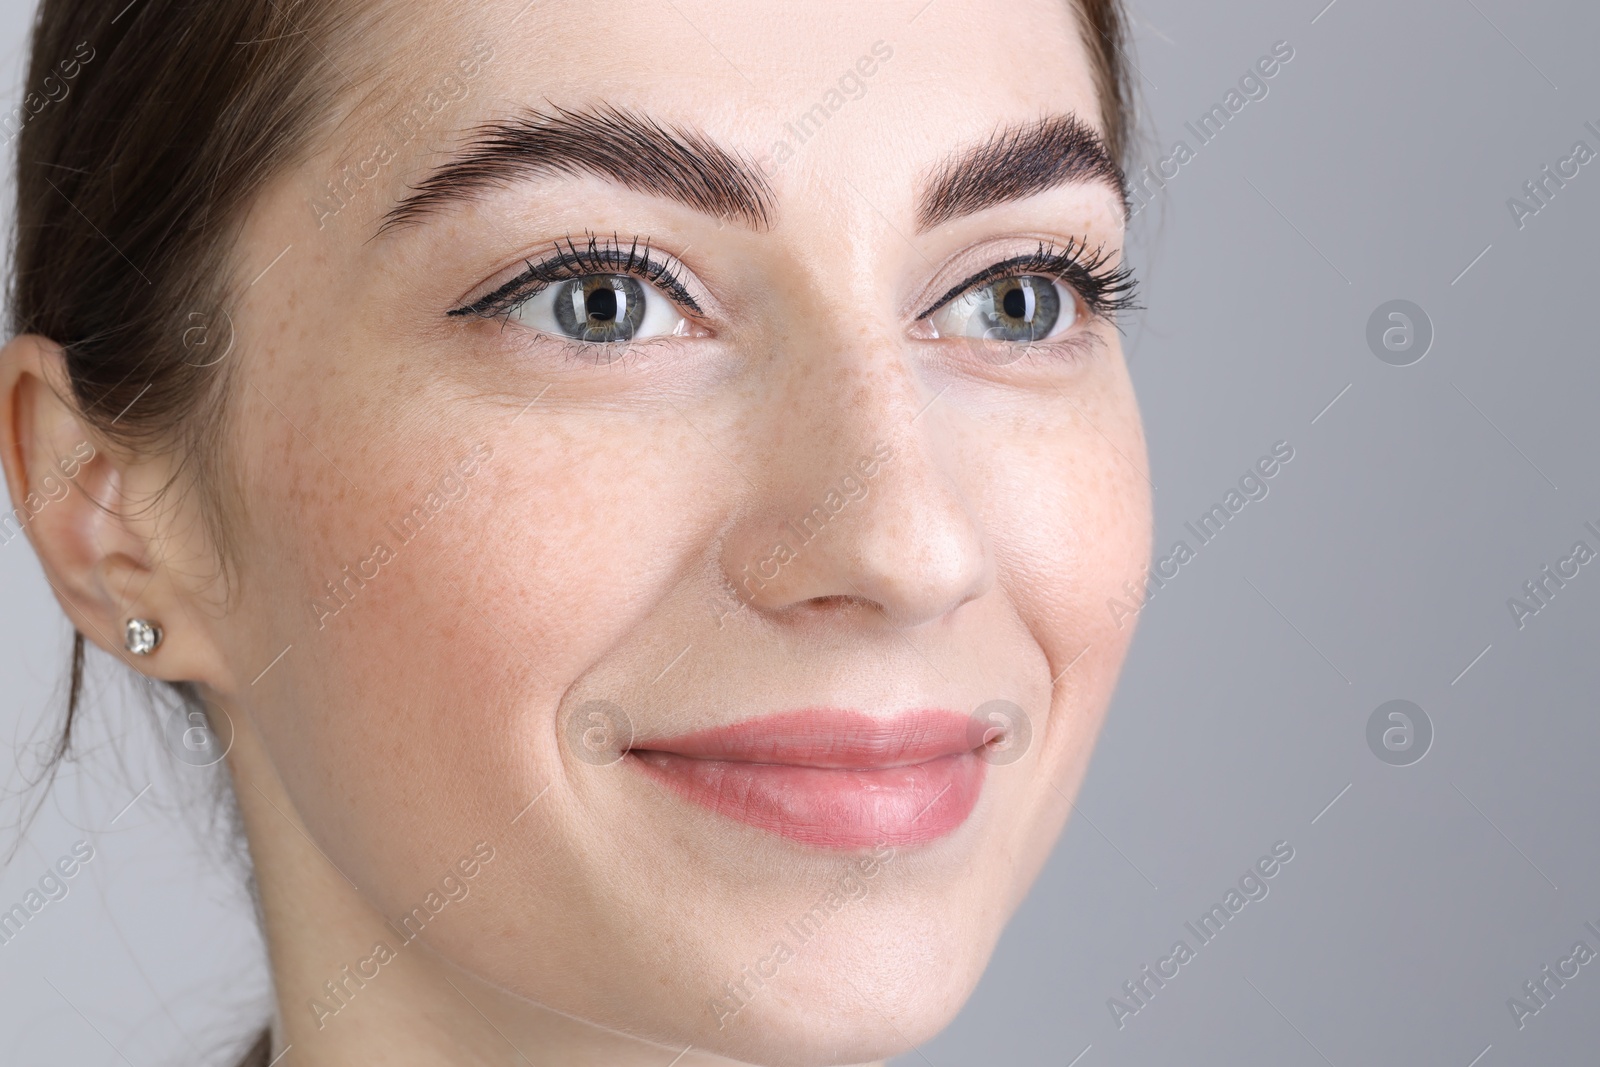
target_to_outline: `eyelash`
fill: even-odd
[[[1047,276],[1063,282],[1077,294],[1092,315],[1114,322],[1118,313],[1141,308],[1135,301],[1138,282],[1130,266],[1113,262],[1115,257],[1100,246],[1090,251],[1086,243],[1069,239],[1063,248],[1057,249],[1053,242],[1041,241],[1035,252],[1011,258],[986,268],[952,288],[916,317],[919,322],[969,291],[994,281],[1021,275]]]
[[[582,247],[570,237],[555,241],[553,254],[540,262],[525,261],[525,271],[472,303],[446,313],[451,316],[474,315],[487,318],[506,318],[553,283],[596,274],[625,273],[650,281],[681,306],[702,315],[700,307],[682,284],[676,267],[652,258],[649,244],[635,238],[625,249],[616,236],[604,240],[591,233]],[[919,322],[968,291],[994,281],[1027,273],[1061,280],[1078,295],[1092,315],[1114,322],[1119,312],[1141,309],[1135,301],[1138,283],[1132,269],[1124,264],[1113,264],[1114,257],[1100,245],[1090,252],[1086,243],[1070,239],[1059,250],[1053,242],[1041,241],[1036,251],[996,263],[956,285],[916,317]]]
[[[554,254],[539,262],[525,261],[526,270],[471,304],[449,311],[450,316],[475,315],[490,318],[508,317],[553,283],[596,274],[629,274],[653,283],[675,302],[697,314],[702,314],[700,307],[683,285],[676,268],[653,258],[647,241],[642,245],[637,237],[625,249],[615,235],[606,240],[588,233],[586,245],[578,246],[570,237],[554,242]]]

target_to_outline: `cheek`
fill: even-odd
[[[1033,768],[1026,777],[998,773],[995,785],[1015,788],[1007,851],[1013,860],[1012,903],[1017,903],[1038,872],[1071,808],[1061,798],[1076,795],[1135,628],[1127,617],[1120,626],[1107,604],[1113,598],[1127,599],[1124,582],[1138,579],[1148,564],[1151,539],[1151,505],[1143,435],[1130,386],[1120,376],[1097,389],[1074,393],[1075,407],[1041,408],[991,444],[983,482],[985,523],[995,548],[997,574],[1027,636],[1042,652],[1046,663],[1039,670],[1048,718],[1035,724],[1031,757],[1016,766]]]
[[[353,433],[339,467],[363,488],[359,495],[313,450],[284,445],[291,458],[267,481],[287,508],[309,518],[277,528],[263,600],[278,640],[261,637],[264,661],[292,640],[294,649],[266,677],[260,731],[303,816],[333,857],[386,908],[404,907],[418,879],[481,838],[502,842],[509,820],[562,771],[556,710],[574,682],[654,610],[692,560],[703,508],[717,506],[716,493],[702,483],[714,466],[673,461],[694,449],[684,423],[610,420],[602,427],[559,415],[510,421],[514,413],[494,410],[463,428],[398,418],[407,438]],[[492,448],[456,501],[428,494],[482,442]],[[377,564],[378,544],[393,557]]]
[[[1120,627],[1106,603],[1113,598],[1127,599],[1124,582],[1140,579],[1149,562],[1152,518],[1145,446],[1138,412],[1129,383],[1120,375],[1074,396],[1074,404],[1051,408],[1047,417],[1017,422],[1006,435],[1004,450],[992,450],[993,466],[984,473],[986,521],[995,544],[999,574],[1018,610],[1058,672],[1086,647],[1113,654],[1112,673],[1133,633],[1126,619]]]

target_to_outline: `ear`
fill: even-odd
[[[210,546],[194,542],[195,531],[205,527],[188,514],[190,503],[160,500],[172,468],[166,459],[131,455],[113,448],[81,415],[71,393],[63,349],[44,337],[24,333],[0,348],[0,455],[10,492],[10,510],[0,512],[0,543],[26,534],[62,607],[84,637],[146,675],[168,681],[192,681],[230,691],[232,680],[205,620],[214,613],[212,582],[203,580],[206,568],[193,566],[196,553],[210,553]],[[153,621],[163,629],[163,640],[153,652],[139,657],[124,650],[124,628],[129,617]]]

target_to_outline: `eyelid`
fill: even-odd
[[[1071,239],[1058,251],[1053,241],[1041,239],[1033,252],[1013,256],[978,271],[947,291],[914,318],[922,321],[962,295],[989,282],[1015,276],[1032,275],[1050,277],[1075,291],[1091,314],[1110,319],[1119,311],[1139,309],[1134,300],[1138,280],[1119,255],[1107,253],[1105,245],[1089,248],[1086,240]]]
[[[973,289],[990,282],[1008,277],[1013,273],[1022,273],[1020,268],[1036,260],[1032,254],[1012,257],[989,266],[970,276],[947,291],[930,306],[916,317],[917,322],[923,320],[953,301]]]
[[[676,262],[666,263],[652,257],[653,250],[648,241],[634,237],[625,248],[615,235],[606,241],[588,233],[587,244],[581,247],[568,236],[564,250],[560,239],[553,242],[553,252],[540,260],[524,259],[525,270],[486,294],[446,312],[448,316],[467,316],[498,317],[513,310],[557,282],[590,275],[623,274],[634,277],[662,291],[664,296],[697,315],[704,315],[700,305],[679,280]]]

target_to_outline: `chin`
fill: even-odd
[[[877,1062],[903,1054],[933,1038],[953,1020],[978,983],[991,946],[977,946],[896,942],[901,933],[891,929],[876,943],[840,944],[840,950],[806,961],[802,956],[782,965],[760,986],[746,979],[743,1006],[723,1016],[720,1030],[711,1020],[695,1047],[764,1067],[836,1067]],[[738,1003],[724,994],[724,1009]]]
[[[748,1062],[777,1067],[828,1067],[875,1062],[904,1053],[934,1037],[949,1024],[972,993],[987,964],[1008,913],[975,893],[972,885],[937,883],[932,892],[917,885],[916,850],[903,850],[883,867],[861,896],[845,904],[821,925],[797,917],[774,926],[762,923],[762,934],[738,939],[748,958],[736,968],[725,967],[699,979],[708,993],[690,1006],[702,1024],[695,1046]]]

